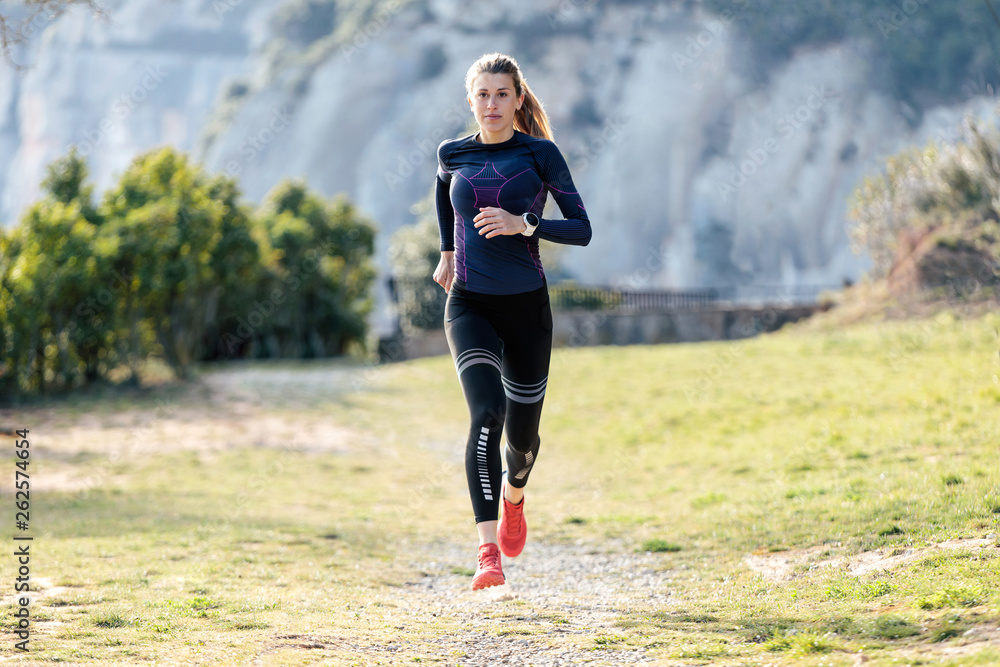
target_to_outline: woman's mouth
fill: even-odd
[[[493,114],[488,114],[483,117],[488,120],[498,120],[502,118],[502,116],[501,115]]]

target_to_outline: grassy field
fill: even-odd
[[[0,412],[0,427],[32,429],[32,652],[13,650],[13,556],[2,556],[4,641],[0,659],[18,664],[500,664],[502,656],[518,664],[809,665],[1000,665],[1000,462],[1000,316],[963,321],[945,314],[925,321],[855,325],[839,331],[789,330],[741,342],[555,350],[542,424],[540,457],[528,489],[529,546],[516,562],[505,561],[513,599],[467,591],[475,563],[475,533],[462,465],[466,412],[450,358],[434,358],[377,368],[338,363],[237,365],[204,368],[194,383],[66,399]],[[10,445],[2,489],[13,520],[14,448]]]

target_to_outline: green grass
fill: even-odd
[[[671,571],[669,606],[631,598],[610,626],[585,634],[550,631],[576,622],[573,610],[543,609],[523,600],[483,608],[481,618],[496,618],[495,637],[547,642],[601,655],[643,647],[663,663],[849,665],[861,650],[874,666],[919,662],[924,665],[990,665],[1000,660],[995,642],[970,643],[952,657],[969,632],[1000,623],[1000,548],[934,549],[947,538],[981,538],[999,531],[1000,479],[995,452],[1000,433],[998,316],[965,321],[943,316],[927,321],[859,325],[826,333],[789,330],[752,340],[684,345],[555,349],[541,430],[542,449],[531,479],[530,540],[650,557]],[[89,489],[32,494],[32,528],[40,537],[32,567],[64,591],[40,598],[35,611],[54,622],[34,638],[32,658],[55,662],[104,664],[178,660],[206,664],[248,664],[264,654],[266,664],[359,664],[355,646],[407,645],[408,651],[378,653],[384,664],[461,661],[435,641],[465,633],[465,622],[409,613],[393,598],[402,583],[423,577],[400,553],[434,553],[441,543],[475,543],[461,454],[467,413],[450,358],[433,358],[373,369],[356,390],[323,393],[301,388],[292,400],[239,413],[267,416],[274,430],[222,447],[232,425],[208,439],[112,460],[97,443],[82,453],[71,448],[81,423],[108,423],[108,440],[125,437],[165,400],[173,412],[160,423],[178,432],[227,413],[204,385],[164,385],[139,398],[79,397],[0,414],[3,422],[34,427],[47,455],[33,464],[38,477],[67,471],[103,480]],[[747,566],[750,555],[791,561],[788,575],[769,578]],[[873,556],[904,558],[889,570],[852,574],[845,564]],[[13,607],[6,606],[0,628],[11,637]],[[326,437],[344,441],[339,451],[322,451]],[[475,561],[471,547],[469,564],[449,572],[467,578]],[[268,647],[308,645],[282,657]],[[315,429],[339,424],[349,429],[325,434]],[[0,655],[24,662],[7,644]],[[241,367],[252,381],[253,364]]]
[[[986,593],[981,587],[953,586],[947,586],[942,589],[918,599],[917,606],[922,609],[937,609],[951,607],[973,607],[977,606],[987,599]]]
[[[119,628],[131,626],[138,623],[121,612],[114,610],[101,611],[93,615],[92,620],[93,625],[104,628]]]
[[[651,552],[677,552],[683,550],[680,545],[658,538],[645,541],[642,545],[640,550]]]

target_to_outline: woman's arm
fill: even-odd
[[[454,251],[454,233],[455,213],[450,198],[451,173],[446,169],[442,156],[443,142],[438,148],[438,166],[435,193],[437,214],[440,238],[440,251]]]
[[[454,228],[455,214],[450,198],[450,192],[451,173],[446,169],[442,155],[443,142],[438,148],[438,167],[435,192],[438,223],[439,228],[441,256],[433,274],[433,280],[449,292],[454,278],[455,269],[454,260]]]
[[[585,246],[589,244],[592,236],[591,225],[581,197],[577,191],[564,157],[553,142],[542,143],[543,149],[536,155],[541,171],[540,176],[559,207],[564,219],[555,219],[541,218],[535,235],[541,238],[558,243]]]
[[[455,276],[454,251],[442,251],[438,264],[433,274],[433,280],[444,288],[447,292],[449,291]]]

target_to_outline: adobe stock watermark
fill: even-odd
[[[888,365],[893,372],[898,372],[906,365],[914,365],[915,356],[929,343],[945,329],[947,325],[940,317],[929,321],[925,321],[920,324],[918,330],[909,332],[898,339],[894,340],[888,354]]]
[[[386,361],[401,360],[405,359],[407,344],[419,338],[419,334],[415,331],[411,331],[406,327],[401,327],[401,336],[379,344],[379,353],[367,359],[362,367],[352,372],[350,384],[353,392],[358,393],[365,391],[378,379],[382,372],[382,367]]]
[[[286,130],[295,116],[287,104],[284,109],[273,108],[270,116],[262,128],[245,138],[240,144],[237,150],[242,157],[241,159],[232,159],[226,162],[225,171],[232,176],[237,176],[241,174],[245,166],[254,161],[276,137]]]
[[[24,21],[14,34],[8,41],[14,44],[18,44],[31,39],[49,24],[61,15],[58,12],[48,11],[43,7],[36,13]],[[101,7],[99,11],[104,10]]]
[[[611,116],[603,123],[601,131],[597,136],[590,138],[582,149],[572,151],[570,155],[574,171],[583,171],[599,156],[607,150],[612,145],[619,143],[626,123],[624,118]]]
[[[926,5],[929,0],[904,0],[901,5],[893,5],[886,18],[879,18],[874,22],[885,40],[888,40],[891,34],[899,31],[910,19],[914,15],[918,12],[922,5]]]
[[[678,72],[683,73],[685,67],[693,65],[716,40],[726,32],[728,26],[732,24],[750,5],[750,0],[735,0],[733,4],[737,7],[733,9],[727,8],[720,13],[717,18],[713,18],[706,22],[703,29],[696,34],[687,38],[687,45],[683,52],[673,51],[672,58]]]
[[[217,19],[221,22],[225,15],[234,10],[243,4],[244,0],[216,0],[213,4],[213,8],[215,11]]]
[[[727,181],[717,181],[716,188],[724,203],[741,188],[769,161],[770,157],[780,151],[782,141],[787,139],[800,129],[833,97],[834,93],[826,89],[825,84],[818,87],[814,85],[810,89],[805,102],[792,112],[787,114],[776,122],[775,129],[778,135],[770,137],[759,146],[745,151],[746,158],[737,165],[732,165],[730,177]]]
[[[996,98],[996,88],[987,78],[986,74],[981,68],[976,74],[967,76],[959,88],[963,100],[957,104],[966,104],[978,97]],[[967,138],[967,132],[964,121],[937,127],[934,131],[933,140],[940,145],[947,147],[953,147]],[[1000,103],[995,103],[992,109],[993,114],[1000,115]],[[994,65],[995,74],[1000,75],[1000,66]]]
[[[446,461],[436,466],[435,471],[428,478],[424,478],[420,486],[410,488],[407,493],[408,500],[405,505],[399,503],[395,507],[395,514],[400,517],[411,517],[414,511],[418,511],[431,501],[435,493],[442,490],[453,488],[460,473],[464,473],[464,463],[460,464],[450,461]]]
[[[709,388],[722,379],[736,364],[741,357],[747,344],[745,340],[737,340],[729,345],[727,350],[717,357],[715,361],[701,372],[696,380],[689,382],[684,389],[685,396],[690,404],[705,399]],[[777,323],[780,309],[792,307],[794,303],[789,294],[783,294],[777,301],[752,317],[751,321],[740,327],[738,332],[744,339],[752,337],[770,329]]]
[[[560,0],[555,8],[547,13],[547,17],[550,27],[554,30],[561,28],[582,12],[592,8],[597,5],[600,0]]]
[[[118,293],[130,283],[130,276],[113,269],[113,276],[108,282],[107,287],[102,287],[93,295],[78,303],[74,311],[75,317],[68,322],[64,331],[70,335],[81,326],[77,319],[81,317],[81,321],[92,322],[94,318],[100,317],[108,309]]]
[[[174,403],[177,399],[170,399],[158,398],[156,402],[156,407],[152,415],[147,418],[140,424],[132,428],[127,445],[122,449],[113,449],[110,453],[106,464],[83,479],[80,486],[74,493],[74,498],[78,501],[86,500],[95,489],[100,487],[112,476],[112,467],[118,463],[133,460],[143,444],[156,430],[159,425],[165,420],[175,417],[177,413]]]
[[[414,148],[405,153],[397,154],[396,166],[395,170],[384,170],[383,176],[387,185],[393,193],[407,178],[413,175],[418,167],[429,161],[437,162],[437,150],[441,141],[450,136],[453,127],[464,125],[471,113],[468,103],[463,100],[452,105],[442,114],[441,121],[424,138],[413,140]]]
[[[84,140],[74,146],[82,157],[87,157],[119,123],[126,121],[137,107],[148,98],[149,94],[159,86],[168,73],[159,65],[151,65],[146,67],[144,74],[138,84],[129,92],[118,96],[112,105],[110,114],[102,119],[98,124],[96,129],[85,130],[83,134]]]
[[[351,37],[340,47],[340,53],[348,63],[388,26],[395,14],[399,12],[404,3],[400,0],[391,0],[393,1],[375,11],[375,15],[362,26],[356,29]]]
[[[305,256],[296,266],[292,267],[282,281],[284,286],[275,288],[262,300],[255,300],[246,317],[237,317],[237,325],[235,333],[228,331],[223,333],[221,338],[229,354],[235,354],[243,344],[251,339],[255,333],[284,303],[289,295],[300,288],[305,278],[319,269],[321,257],[320,251],[331,255],[335,247],[335,241],[331,236],[317,241],[318,248],[310,248],[304,252]],[[351,230],[347,235],[353,239],[357,237],[357,230]]]
[[[587,477],[574,494],[571,504],[562,510],[557,512],[553,519],[556,525],[585,516],[593,507],[593,503],[604,495],[604,490],[628,471],[636,468],[636,462],[642,460],[647,456],[650,445],[641,445],[637,447],[624,450],[620,447],[616,447],[612,460],[603,462],[600,475]],[[673,440],[672,431],[665,431],[655,446],[659,448],[669,446]],[[646,427],[639,426],[640,432],[645,437]]]
[[[0,50],[7,58],[9,63],[18,71],[25,68],[11,61],[10,57],[13,47],[23,44],[37,35],[53,22],[64,14],[67,8],[49,0],[45,2],[33,1],[35,2],[22,2],[21,5],[27,5],[29,9],[33,9],[33,13],[21,22],[14,31],[11,27],[11,22],[9,17],[5,23],[5,35],[4,46]],[[96,0],[87,0],[86,4],[95,16],[106,19],[108,15],[105,6]]]
[[[661,249],[648,248],[646,257],[640,266],[629,273],[614,280],[611,286],[611,290],[620,291],[647,286],[652,277],[666,266],[667,260],[667,253]],[[585,346],[598,329],[606,323],[609,318],[608,313],[603,310],[591,311],[584,317],[577,321],[567,341],[567,346],[572,347]]]
[[[279,454],[272,463],[253,473],[243,483],[233,503],[226,504],[219,518],[201,524],[198,528],[210,528],[214,530],[230,529],[243,519],[251,502],[271,494],[276,480],[290,473],[292,467],[301,465],[300,454],[305,443],[297,442],[298,438],[293,436],[292,440],[282,440],[280,446],[275,449]]]

